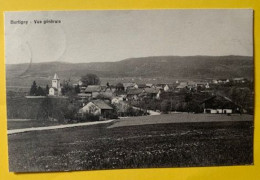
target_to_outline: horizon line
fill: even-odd
[[[82,62],[76,62],[58,61],[49,61],[35,62],[17,63],[5,63],[5,65],[14,65],[31,64],[36,64],[53,63],[61,63],[74,64],[78,64],[95,63],[106,63],[110,62],[111,63],[115,62],[119,62],[132,59],[143,58],[161,57],[229,57],[233,56],[242,57],[254,57],[254,55],[251,56],[247,55],[190,55],[186,56],[178,55],[164,55],[160,56],[150,56],[132,57],[120,60],[112,61],[100,61]]]

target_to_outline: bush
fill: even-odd
[[[164,113],[168,113],[171,109],[171,102],[168,100],[163,100],[161,104],[161,111]]]

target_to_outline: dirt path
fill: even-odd
[[[59,129],[75,127],[83,126],[87,126],[99,124],[109,123],[115,120],[107,120],[105,121],[89,122],[73,124],[59,125],[54,126],[40,127],[36,127],[20,129],[16,129],[8,130],[8,135],[13,134],[26,132],[35,131],[50,130]]]

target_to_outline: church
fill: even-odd
[[[55,72],[55,74],[52,80],[52,86],[53,87],[49,88],[49,95],[52,96],[59,96],[63,93],[61,93],[61,89],[60,80],[57,74]]]

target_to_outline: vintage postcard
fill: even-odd
[[[192,10],[120,10],[98,11],[45,11],[5,12],[5,51],[9,166],[10,172],[32,172],[148,168],[253,165],[254,99],[253,24],[253,9],[194,9]]]

